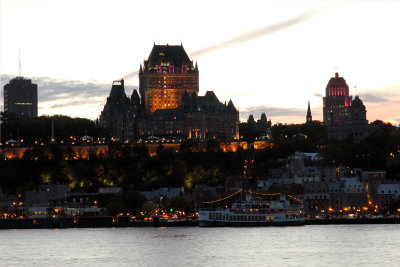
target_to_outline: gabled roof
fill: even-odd
[[[219,101],[217,97],[214,92],[215,91],[207,91],[205,95],[203,97],[203,102],[218,102],[219,104]]]

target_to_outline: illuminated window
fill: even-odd
[[[174,73],[174,65],[169,65],[169,73]]]
[[[182,65],[181,70],[182,73],[187,73],[187,65]]]
[[[162,66],[161,65],[157,65],[156,67],[157,69],[157,73],[162,73]]]

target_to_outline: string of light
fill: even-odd
[[[301,202],[299,203],[303,203],[303,201],[297,198],[290,195],[287,196],[295,200]]]
[[[265,193],[261,193],[253,192],[253,194],[255,194],[265,196],[272,196],[281,195],[281,193],[268,193],[270,194]]]
[[[217,200],[205,202],[202,203],[206,204],[210,204],[219,202],[227,199],[241,192],[242,190],[243,189],[239,189],[238,191],[228,196]]]

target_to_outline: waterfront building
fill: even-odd
[[[24,214],[24,209],[23,202],[15,195],[10,195],[6,196],[2,193],[0,191],[0,218],[13,218],[18,217]],[[16,216],[13,215],[15,214]]]
[[[328,210],[330,196],[329,191],[329,187],[328,182],[324,181],[319,181],[315,182],[305,182],[303,186],[304,190],[304,197],[306,213],[311,215],[315,215]]]
[[[38,99],[37,84],[32,83],[31,79],[26,79],[22,77],[17,77],[12,79],[8,84],[4,85],[4,112],[14,113],[26,116],[30,118],[34,118],[38,116]]]
[[[342,178],[338,181],[329,183],[329,189],[330,195],[329,200],[330,198],[329,206],[333,212],[341,212],[345,211],[354,212],[360,212],[365,210],[368,206],[368,196],[367,187],[365,183],[360,181],[358,178],[352,177],[350,178]]]
[[[48,216],[49,209],[49,203],[52,202],[56,204],[53,206],[61,207],[64,205],[64,201],[68,190],[66,185],[56,184],[44,184],[39,186],[39,191],[25,191],[25,205],[28,218],[43,218]]]
[[[378,199],[377,203],[379,208],[388,210],[390,205],[394,203],[392,202],[399,201],[400,199],[400,184],[396,183],[398,184],[379,184],[377,187],[377,191]]]

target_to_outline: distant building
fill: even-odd
[[[156,201],[160,199],[160,197],[169,198],[181,196],[184,194],[184,188],[182,187],[174,187],[170,188],[163,188],[155,189],[151,191],[141,191],[140,194],[142,195],[148,200]]]
[[[262,113],[260,119],[256,122],[252,114],[250,115],[249,115],[247,122],[250,126],[254,126],[254,127],[263,131],[264,132],[266,132],[269,127],[270,129],[271,125],[271,120],[267,121],[267,117],[266,117],[265,113]]]
[[[366,137],[375,131],[376,127],[374,125],[370,125],[366,117],[366,108],[359,96],[356,96],[354,100],[349,95],[349,88],[343,77],[339,77],[338,73],[335,73],[335,77],[330,79],[326,88],[326,95],[323,99],[323,110],[324,122],[327,126],[328,130],[328,138],[331,138],[339,140],[350,138],[355,142],[359,142]]]
[[[182,103],[181,99],[186,91],[190,97],[193,93],[198,94],[199,90],[199,74],[198,67],[189,58],[182,45],[154,45],[153,48],[147,60],[144,61],[143,68],[140,64],[139,81],[139,91],[141,98],[141,102],[144,107],[147,114],[151,114],[160,109],[171,109],[180,108]]]
[[[111,91],[103,110],[100,116],[100,121],[103,127],[110,138],[123,141],[128,140],[133,138],[133,110],[134,104],[132,100],[127,97],[125,92],[124,85],[124,80],[119,81],[114,81],[112,85]]]
[[[154,45],[148,59],[140,66],[139,79],[139,93],[134,89],[130,100],[125,93],[123,80],[114,82],[112,89],[100,117],[99,121],[110,137],[121,141],[134,140],[141,138],[157,137],[162,138],[181,138],[202,139],[216,137],[225,137],[229,139],[239,139],[239,113],[231,100],[226,104],[220,102],[213,91],[207,91],[204,96],[198,96],[199,86],[199,73],[197,65],[190,60],[182,45],[178,46],[162,45]]]
[[[33,118],[38,116],[38,99],[37,84],[33,84],[30,79],[25,79],[22,77],[17,77],[12,79],[8,84],[4,85],[4,111],[11,113],[15,113],[19,115],[23,115],[28,117]]]
[[[308,214],[314,215],[322,212],[328,209],[330,195],[329,194],[329,189],[328,182],[324,181],[318,181],[316,182],[305,182],[303,186],[304,188],[304,194],[305,208]]]
[[[306,118],[306,122],[312,122],[312,118],[310,106],[310,101],[308,101],[308,106]]]
[[[39,186],[39,191],[25,191],[25,206],[28,213],[28,217],[32,218],[36,218],[47,217],[50,207],[55,206],[62,206],[66,197],[68,189],[66,185],[54,184],[45,184]]]
[[[367,188],[365,183],[361,182],[356,178],[342,178],[338,181],[329,183],[329,188],[330,196],[329,207],[333,209],[330,211],[337,212],[345,211],[354,212],[359,212],[363,210],[368,207],[368,199]]]
[[[328,83],[326,89],[326,95],[323,99],[323,120],[326,125],[332,124],[333,123],[337,124],[342,123],[346,121],[349,115],[349,109],[351,105],[352,98],[349,94],[349,88],[344,78],[338,76],[340,75],[336,72],[334,77],[331,78]]]
[[[378,207],[385,209],[389,209],[389,207],[393,202],[398,201],[400,200],[400,184],[379,184],[377,188],[378,202],[377,200]]]

